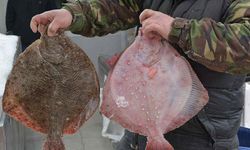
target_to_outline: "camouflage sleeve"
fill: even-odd
[[[201,20],[189,20],[178,18],[174,21],[172,25],[172,29],[169,35],[169,41],[173,43],[178,44],[187,55],[191,59],[213,70],[221,72],[225,72],[233,74],[246,74],[250,72],[250,0],[236,0],[230,7],[225,20],[223,23],[219,22],[217,23],[209,18],[205,18]]]
[[[140,0],[76,0],[73,2],[64,4],[63,8],[69,10],[72,14],[74,18],[72,24],[69,29],[72,33],[80,34],[91,37],[92,36],[101,36],[109,33],[113,33],[119,30],[124,30],[133,27],[139,23],[140,4]]]

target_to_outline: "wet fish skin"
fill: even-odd
[[[167,42],[160,39],[151,39],[139,34],[135,41],[128,49],[124,51],[107,78],[104,88],[103,102],[101,106],[101,112],[107,117],[117,122],[125,128],[131,131],[148,137],[148,141],[146,149],[149,150],[173,150],[173,147],[164,139],[163,134],[173,130],[181,126],[199,112],[205,105],[208,101],[208,95],[206,90],[203,86],[187,61],[170,45]]]
[[[40,39],[36,41],[26,49],[24,53],[19,56],[12,70],[7,82],[3,98],[3,108],[5,112],[28,127],[36,131],[43,133],[48,134],[48,139],[44,146],[44,150],[62,150],[64,147],[61,138],[64,134],[73,134],[80,128],[82,124],[90,118],[96,110],[99,103],[99,85],[97,75],[94,67],[91,61],[81,48],[80,48],[62,33],[58,36],[54,37],[49,37],[46,35],[42,35]]]

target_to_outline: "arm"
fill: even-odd
[[[74,3],[68,3],[62,8],[69,10],[74,18],[72,23],[69,29],[74,33],[81,34],[85,36],[97,36],[95,35],[101,36],[109,33],[113,33],[119,30],[124,30],[133,27],[139,23],[139,19],[138,18],[140,10],[139,5],[141,1],[139,0],[114,0],[110,1],[106,0],[90,0],[89,2],[86,0],[82,0],[80,1],[78,0]]]
[[[195,20],[177,19],[173,22],[171,31],[168,38],[170,42],[178,44],[187,55],[190,58],[195,61],[200,63],[213,70],[235,74],[245,74],[250,72],[250,0],[238,0],[231,4],[224,23],[219,22],[219,23],[207,18],[199,21]]]
[[[15,17],[16,13],[15,15],[15,10],[13,6],[13,2],[12,0],[8,0],[6,12],[6,24],[7,32],[13,32],[13,29],[15,21]]]

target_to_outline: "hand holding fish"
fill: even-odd
[[[143,11],[140,16],[140,21],[142,25],[142,29],[143,33],[147,35],[149,37],[155,37],[155,35],[159,35],[164,38],[167,39],[168,39],[168,36],[171,29],[171,25],[174,19],[174,18],[160,12],[147,9]]]
[[[32,31],[36,33],[38,30],[41,34],[42,33],[45,31],[45,26],[47,26],[49,24],[47,33],[49,37],[50,36],[56,36],[59,29],[64,29],[68,28],[71,24],[73,19],[72,15],[68,10],[64,9],[59,9],[57,10],[53,10],[45,12],[41,14],[39,14],[33,17],[30,24]]]

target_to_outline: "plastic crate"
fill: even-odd
[[[240,128],[238,132],[238,135],[240,146],[239,150],[250,150],[250,130],[249,128],[241,127]]]
[[[250,147],[239,147],[239,150],[250,150]]]

